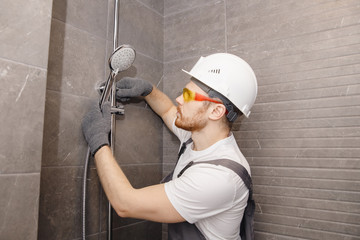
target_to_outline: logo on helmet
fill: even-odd
[[[220,69],[213,69],[208,71],[209,73],[213,73],[220,74]]]

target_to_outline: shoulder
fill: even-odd
[[[192,224],[197,221],[220,213],[231,209],[234,205],[234,201],[236,197],[236,187],[229,173],[224,172],[209,164],[201,164],[188,168],[182,176],[169,182],[165,183],[165,191],[170,201],[175,208],[181,215],[185,219]]]
[[[178,178],[173,180],[173,184],[180,189],[182,189],[186,192],[192,193],[193,197],[196,197],[198,201],[210,204],[216,206],[216,204],[232,203],[235,197],[236,189],[236,181],[231,171],[223,167],[205,163],[203,164],[199,164],[192,166],[185,171],[182,176]]]

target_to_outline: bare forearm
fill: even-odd
[[[167,126],[171,129],[172,122],[176,115],[176,111],[177,111],[176,107],[173,103],[168,96],[154,86],[153,90],[150,94],[145,97],[145,99],[150,106],[163,120]]]
[[[103,188],[109,200],[116,212],[120,215],[127,209],[127,205],[128,203],[127,198],[131,197],[132,192],[133,193],[134,189],[121,169],[114,158],[111,150],[108,146],[104,146],[96,152],[95,157],[95,161],[98,174]]]
[[[162,116],[167,112],[173,107],[175,107],[174,105],[168,96],[154,86],[153,89],[153,90],[150,94],[145,97],[145,99],[147,102],[156,113],[160,116]]]
[[[95,153],[95,161],[99,177],[104,190],[112,206],[119,216],[124,217],[130,217],[160,222],[179,222],[184,221],[183,217],[177,212],[168,199],[164,188],[164,184],[159,184],[139,189],[134,189],[131,185],[123,172],[113,157],[111,150],[108,146],[104,146]]]

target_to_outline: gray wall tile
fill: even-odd
[[[40,178],[40,173],[43,131],[46,82],[52,1],[16,1],[1,1],[0,18],[0,59],[1,101],[0,108],[1,112],[0,145],[0,190],[1,194],[0,203],[1,212],[0,217],[0,239],[27,239],[32,240],[37,239]]]
[[[1,211],[0,218],[1,227],[0,232],[0,239],[37,239],[39,196],[39,180],[40,176],[39,172],[34,174],[19,174],[0,175],[0,193],[1,191],[0,206]]]
[[[166,62],[193,57],[198,57],[201,55],[205,55],[216,52],[221,52],[225,51],[225,23],[224,2],[216,2],[213,4],[189,10],[178,14],[167,16],[164,19],[164,62]]]
[[[44,143],[41,184],[39,239],[77,239],[81,237],[81,183],[83,175],[83,164],[87,148],[81,129],[81,119],[92,104],[98,101],[99,96],[94,88],[107,79],[109,71],[107,61],[113,50],[112,37],[113,0],[108,0],[109,5],[99,6],[99,18],[105,10],[110,15],[106,18],[109,23],[107,28],[109,32],[96,30],[103,25],[101,21],[91,26],[92,21],[90,13],[95,12],[97,3],[93,2],[88,6],[81,1],[68,3],[56,1],[52,24],[49,65],[44,135]],[[161,163],[162,159],[162,122],[140,98],[125,105],[125,115],[117,118],[116,156],[120,163],[125,160],[125,171],[133,184],[138,187],[160,181],[162,173]],[[119,74],[117,79],[126,76],[145,78],[162,89],[161,79],[163,74],[162,57],[162,17],[157,12],[138,1],[123,1],[120,5],[120,21],[127,24],[134,14],[140,14],[141,18],[137,18],[136,28],[121,29],[119,44],[132,44],[137,52],[136,60],[131,68]],[[107,205],[107,200],[98,180],[94,164],[90,158],[90,170],[87,204],[87,228],[86,233],[92,237],[101,237],[105,240]],[[114,217],[114,227],[122,226],[139,221],[122,219]],[[139,144],[150,158],[138,158],[134,161],[130,156],[136,155]],[[149,31],[145,38],[137,38],[137,32],[143,28]],[[161,236],[161,229],[152,228],[151,232],[154,237]],[[75,10],[84,12],[84,20],[75,15]],[[127,239],[136,239],[135,235],[127,232]],[[142,223],[135,228],[142,229]],[[87,18],[90,25],[85,22]],[[135,177],[141,174],[141,178]]]
[[[162,16],[164,15],[164,1],[162,0],[161,1],[157,0],[140,0],[140,2],[141,2],[147,6],[151,9],[158,13]]]
[[[1,114],[0,119],[1,123],[0,132],[0,150],[1,154],[0,171],[2,173],[40,172],[43,124],[46,76],[46,71],[36,68],[0,59],[0,70],[2,87],[2,91],[0,104]]]
[[[39,223],[39,230],[38,239],[75,239],[81,237],[82,225],[82,192],[81,190],[83,174],[83,167],[47,167],[42,169],[41,178],[41,191],[40,200]],[[87,234],[92,234],[98,232],[99,228],[99,217],[100,185],[95,168],[88,169],[88,175],[86,213],[87,218],[86,229]]]
[[[215,0],[180,0],[182,1],[176,0],[165,0],[164,3],[164,14],[166,18],[169,15],[175,14],[181,12],[186,11],[193,8],[203,7],[207,5],[211,5],[218,2],[222,2],[223,1]]]
[[[355,212],[358,212],[359,187],[357,183],[360,170],[359,151],[359,51],[359,4],[353,0],[340,2],[328,1],[319,2],[313,1],[242,1],[230,0],[216,3],[225,8],[215,8],[215,3],[199,1],[177,1],[167,0],[164,6],[165,23],[164,50],[164,91],[174,98],[177,90],[185,81],[177,71],[185,66],[191,67],[200,55],[206,55],[213,43],[205,42],[200,35],[207,37],[202,27],[207,26],[207,32],[226,32],[224,39],[218,39],[218,46],[224,45],[224,49],[214,49],[210,52],[225,51],[236,54],[248,61],[254,69],[258,79],[259,89],[258,97],[249,119],[244,118],[233,125],[234,136],[251,165],[257,205],[257,213],[255,219],[255,239],[262,239],[314,238],[321,239],[355,239],[359,234],[359,220]],[[163,130],[163,173],[170,172],[179,146],[169,131]],[[209,6],[218,10],[218,15],[224,14],[226,21],[223,25],[201,20],[209,16],[215,17],[210,10],[205,13]],[[196,18],[190,15],[196,10]]]
[[[161,232],[161,224],[147,221],[145,221],[133,225],[115,229],[113,234],[114,238],[119,239],[128,239],[130,235],[132,239],[153,240],[160,240],[161,238],[161,233],[159,236],[158,232]]]
[[[155,163],[160,164],[162,160],[162,138],[161,133],[162,123],[159,117],[149,109],[140,108],[129,105],[125,107],[125,115],[120,117],[116,124],[116,140],[115,153],[121,165],[130,164],[136,164]]]
[[[125,174],[127,176],[133,187],[137,189],[156,184],[159,184],[162,178],[162,167],[161,163],[157,164],[144,164],[140,165],[135,163],[133,164],[122,164],[120,163]],[[119,227],[124,227],[136,223],[144,221],[139,219],[121,218],[114,212],[113,215],[113,228],[115,229]],[[118,162],[122,162],[119,159]]]
[[[57,166],[82,166],[87,150],[87,145],[84,139],[81,127],[81,122],[83,117],[91,105],[92,104],[96,104],[96,101],[88,98],[79,97],[48,90],[46,98],[46,106],[44,132],[44,140],[43,147],[44,149],[42,157],[42,167]]]
[[[80,96],[93,97],[97,97],[98,94],[95,90],[96,83],[104,81],[104,67],[106,44],[106,40],[90,34],[82,30],[73,27],[57,20],[53,20],[51,34],[48,70],[48,78],[47,89]]]
[[[151,31],[155,31],[154,34],[156,35],[149,35],[143,39],[136,40],[139,42],[142,40],[146,40],[155,37],[154,41],[158,42],[157,48],[159,48],[154,51],[162,51],[162,36],[163,38],[162,30],[163,32],[162,21],[164,4],[164,0],[140,0],[136,2],[127,0],[119,0],[119,7],[120,11],[123,7],[127,7],[127,10],[124,12],[120,12],[120,16],[119,18],[120,22],[123,22],[123,27],[119,27],[119,40],[118,44],[130,43],[133,44],[135,39],[127,38],[125,33],[124,35],[124,30],[129,30],[129,33],[134,37],[136,37],[135,33],[142,30]],[[109,0],[108,32],[107,39],[113,41],[114,17],[114,4],[115,0]],[[139,24],[133,25],[128,21],[135,21],[131,18],[131,14],[139,14]],[[160,61],[163,58],[155,58],[155,56],[150,56]],[[147,23],[149,29],[144,29]],[[126,6],[130,3],[134,5],[133,6]],[[140,47],[145,44],[139,44]],[[130,28],[132,25],[133,29]]]
[[[105,38],[106,34],[107,18],[105,17],[108,13],[108,1],[85,0],[87,1],[80,0],[76,1],[75,0],[69,1],[57,0],[53,0],[53,18],[57,19],[63,22],[65,22],[79,29],[81,29],[99,37]]]
[[[44,1],[40,0],[30,1],[13,0],[11,1],[1,1],[0,20],[1,24],[0,27],[0,47],[1,57],[26,64],[40,67],[46,69],[47,65],[48,51],[48,44],[50,32],[50,25],[52,1]]]
[[[120,0],[120,11],[119,34],[119,41],[122,43],[129,43],[135,47],[137,51],[154,59],[158,61],[162,62],[163,58],[163,17],[137,1],[125,0]]]

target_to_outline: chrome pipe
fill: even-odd
[[[114,13],[114,24],[113,41],[113,50],[115,51],[116,47],[117,49],[118,43],[118,29],[119,13],[119,4],[118,0],[115,0]]]
[[[118,44],[118,32],[119,10],[119,1],[115,0],[114,7],[114,18],[113,47],[113,51],[117,50]],[[112,207],[110,201],[108,201],[108,209],[107,230],[107,238],[108,240],[112,240]],[[114,114],[112,114],[111,121],[110,144],[113,155],[114,155],[115,140],[115,136],[116,118]],[[115,75],[112,82],[111,83],[111,94],[110,96],[111,106],[116,106],[116,100],[115,95],[116,91],[115,82]]]

